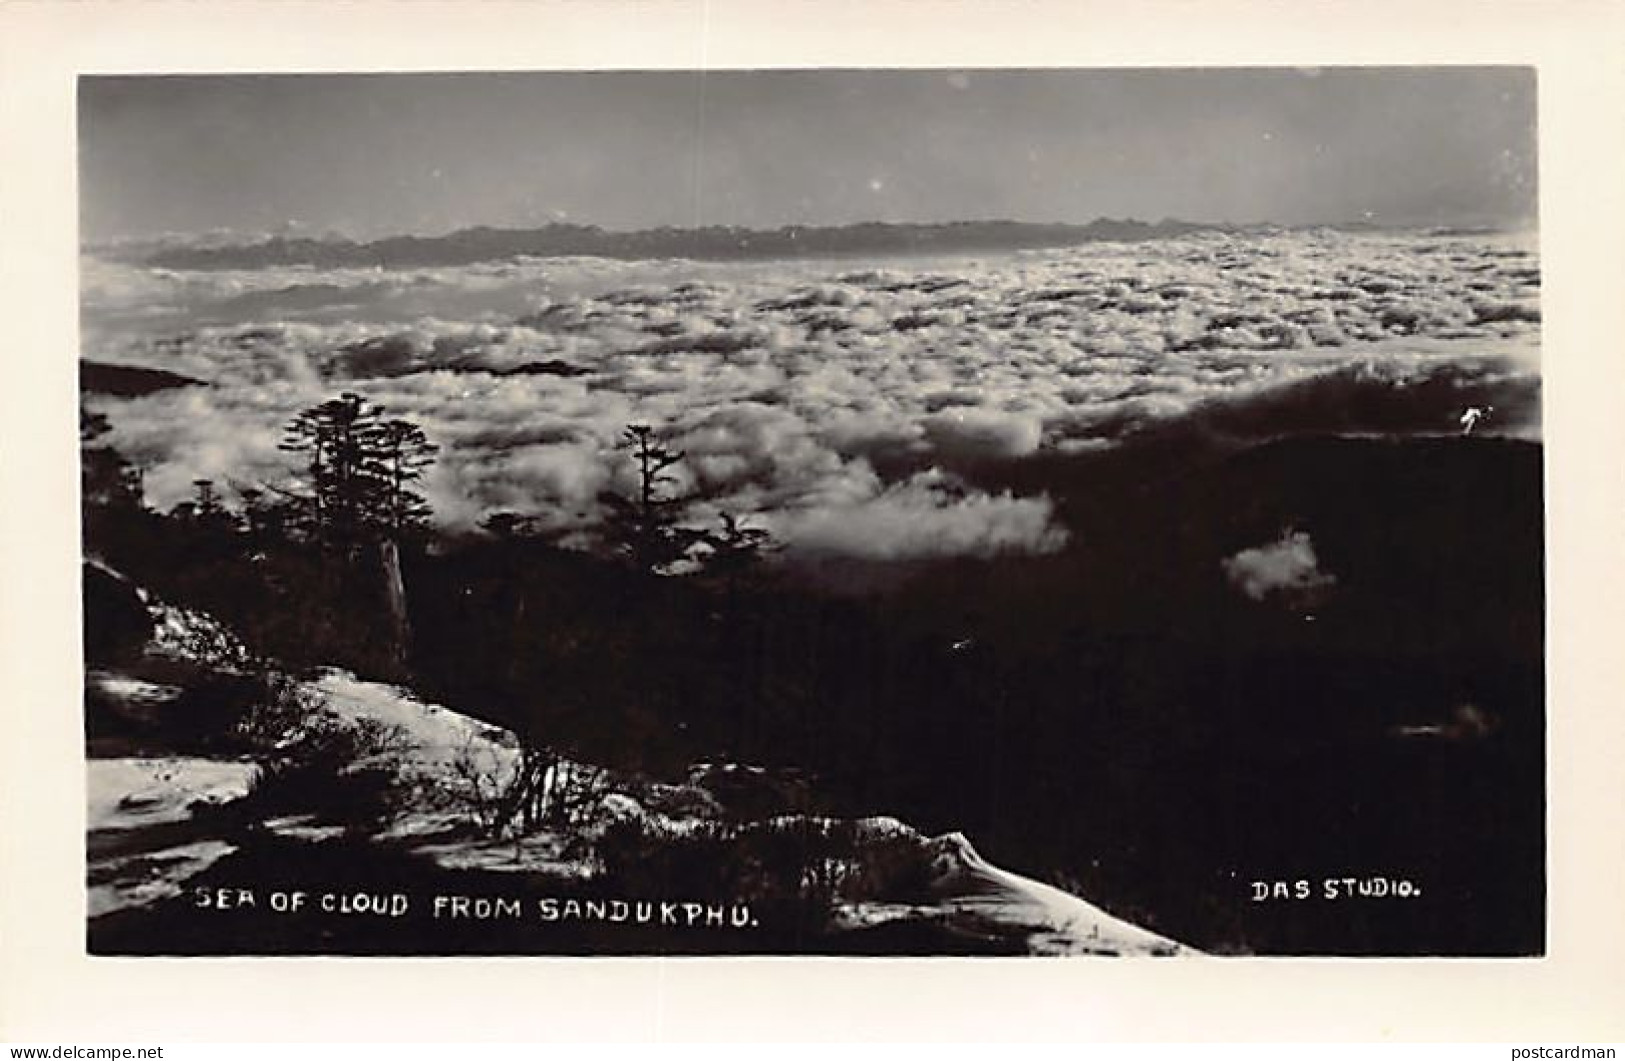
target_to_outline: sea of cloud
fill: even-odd
[[[203,382],[134,399],[91,398],[113,423],[111,442],[145,467],[148,501],[166,508],[190,494],[193,479],[212,478],[226,490],[266,482],[294,488],[298,467],[277,445],[283,425],[304,406],[352,390],[421,425],[442,450],[425,487],[440,522],[468,530],[494,511],[513,511],[585,539],[603,517],[602,492],[631,488],[632,464],[618,444],[627,424],[647,423],[686,457],[676,471],[701,520],[724,508],[769,528],[792,549],[882,559],[1053,550],[1066,542],[1049,497],[983,493],[954,474],[969,463],[1108,447],[1141,430],[1298,393],[1318,380],[1351,380],[1396,401],[1422,387],[1461,393],[1463,404],[1496,383],[1538,381],[1539,265],[1532,244],[1520,236],[1312,233],[1214,234],[967,259],[870,262],[705,263],[524,258],[456,268],[180,272],[87,257],[83,264],[83,355],[90,360],[162,368]],[[1500,411],[1478,430],[1535,434],[1538,402]],[[1427,406],[1403,430],[1457,432],[1460,408]],[[1334,400],[1299,408],[1340,430]]]

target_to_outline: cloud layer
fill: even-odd
[[[179,371],[209,385],[106,404],[118,444],[148,468],[148,499],[164,508],[187,495],[192,479],[286,482],[295,469],[276,447],[282,425],[302,408],[349,388],[422,425],[443,454],[427,485],[439,520],[466,529],[498,508],[534,515],[552,529],[589,531],[600,518],[599,493],[628,486],[632,465],[616,444],[627,423],[648,423],[686,457],[680,473],[701,507],[758,515],[797,549],[888,558],[1053,549],[1064,539],[1047,499],[967,492],[953,472],[978,462],[1111,445],[1130,433],[1193,413],[1222,428],[1216,405],[1312,392],[1314,380],[1354,378],[1389,404],[1424,386],[1445,406],[1487,380],[1537,380],[1539,266],[1530,250],[1511,237],[1360,235],[1326,231],[1245,236],[1213,234],[971,260],[902,262],[866,269],[825,262],[730,264],[523,259],[458,269],[185,273],[86,260],[85,357]],[[1458,409],[1416,406],[1403,429],[1455,432]],[[1340,430],[1336,401],[1293,407]],[[1498,409],[1496,430],[1534,430]]]

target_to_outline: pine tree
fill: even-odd
[[[421,429],[407,421],[384,418],[383,410],[355,394],[349,393],[302,411],[288,426],[282,449],[306,455],[311,492],[307,501],[313,535],[343,558],[341,585],[371,587],[363,592],[379,592],[389,632],[381,647],[389,671],[405,675],[411,639],[408,602],[400,545],[403,538],[427,524],[430,506],[414,488],[437,450]],[[365,560],[375,565],[369,575]]]
[[[202,478],[193,480],[194,493],[192,498],[175,506],[170,515],[214,536],[227,536],[239,532],[241,526],[236,516],[227,509],[221,501],[213,480]]]
[[[651,426],[636,424],[627,427],[623,435],[622,446],[632,449],[638,472],[638,493],[630,498],[610,491],[599,497],[611,509],[607,535],[614,547],[641,570],[657,573],[686,556],[689,549],[700,537],[699,533],[678,526],[681,500],[667,495],[666,489],[677,480],[666,471],[683,459],[684,453],[669,450],[656,441]]]
[[[398,537],[409,531],[420,529],[427,524],[430,512],[427,501],[412,488],[433,461],[437,448],[416,425],[399,419],[383,422],[377,434],[377,459],[382,480],[381,494],[383,526],[392,535]]]
[[[382,412],[351,392],[303,411],[287,426],[281,449],[308,454],[307,469],[310,483],[309,522],[318,539],[341,546],[352,545],[359,537],[361,511],[368,505],[366,495],[375,484],[363,471],[366,449],[364,438],[378,426]]]
[[[427,502],[414,488],[437,451],[420,428],[404,420],[384,420],[383,410],[355,394],[349,393],[302,411],[289,425],[281,449],[306,454],[311,493],[308,499],[310,522],[317,538],[339,547],[352,549],[364,541],[399,536],[426,524],[430,511]]]

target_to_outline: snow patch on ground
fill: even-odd
[[[442,868],[510,873],[540,873],[555,879],[572,878],[585,879],[591,876],[591,868],[578,856],[567,850],[567,840],[557,833],[543,832],[526,836],[499,839],[451,840],[440,843],[425,843],[416,848],[417,853],[430,857]]]
[[[92,918],[127,908],[144,906],[183,894],[186,882],[235,850],[234,845],[218,840],[197,840],[192,842],[157,848],[136,854],[99,860],[93,868],[87,894],[87,915]]]
[[[92,671],[87,676],[87,684],[111,698],[146,705],[161,705],[174,699],[181,693],[178,687],[171,685],[163,685],[149,681],[101,672]]]
[[[931,903],[866,902],[846,904],[837,911],[837,921],[844,929],[870,928],[901,921],[938,918],[977,934],[1022,938],[1029,952],[1035,955],[1188,956],[1196,954],[1192,949],[1111,915],[1075,895],[987,863],[962,834],[952,833],[924,842],[935,851],[932,867]]]
[[[469,717],[436,704],[423,702],[407,691],[396,686],[360,679],[342,670],[326,670],[307,686],[318,694],[325,709],[351,724],[365,719],[398,730],[407,742],[400,754],[403,765],[418,773],[452,773],[459,758],[473,754],[498,773],[510,772],[519,758],[518,742],[510,731]]]
[[[130,829],[188,820],[193,804],[224,804],[245,795],[258,768],[251,762],[230,760],[224,761],[194,757],[88,759],[87,763],[88,800],[87,821],[88,829]]]
[[[944,840],[956,848],[968,877],[967,886],[944,903],[950,910],[993,921],[1009,921],[1035,929],[1028,942],[1035,954],[1054,955],[1092,954],[1165,955],[1189,951],[1180,945],[1113,916],[1078,897],[1047,884],[1025,878],[986,862],[961,835],[953,834]]]
[[[246,794],[257,769],[254,763],[186,757],[97,759],[87,760],[88,916],[93,917],[181,895],[187,881],[236,849],[232,844],[184,828],[197,805],[222,805]]]

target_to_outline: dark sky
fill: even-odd
[[[1040,71],[750,71],[88,78],[80,80],[81,194],[86,239],[226,228],[250,233],[294,226],[359,235],[440,232],[469,225],[528,226],[564,219],[614,228],[999,218],[1083,222],[1098,216],[1277,222],[1501,223],[1533,220],[1535,196],[1535,78],[1531,69],[1481,67]]]

